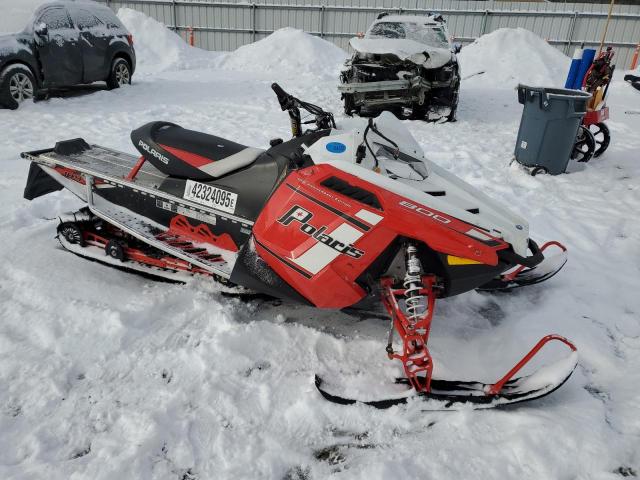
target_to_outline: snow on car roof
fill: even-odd
[[[433,24],[441,24],[446,23],[442,20],[436,20],[441,14],[433,14],[431,15],[420,16],[416,15],[387,15],[374,21],[373,25],[374,24],[382,22],[401,22],[410,23]]]
[[[98,3],[93,0],[48,0],[44,1],[40,0],[40,7],[49,6],[64,6],[68,8],[75,6],[88,7],[95,11],[102,11],[106,10],[114,13],[108,6]],[[36,10],[34,8],[34,13]]]
[[[108,9],[107,5],[102,5],[90,0],[2,0],[2,14],[0,17],[0,34],[15,33],[23,31],[28,25],[34,13],[40,8],[46,5],[63,5],[67,6],[72,5],[89,5],[94,9]]]

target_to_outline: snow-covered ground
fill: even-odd
[[[544,399],[504,410],[424,413],[417,404],[381,411],[363,406],[342,407],[323,401],[313,386],[313,372],[368,370],[393,377],[400,367],[385,358],[386,320],[355,320],[342,315],[243,302],[220,295],[215,285],[202,281],[186,286],[158,283],[83,260],[62,250],[54,238],[57,214],[81,206],[74,196],[64,191],[29,202],[21,198],[29,165],[18,157],[21,151],[50,147],[58,140],[78,137],[135,154],[128,133],[149,120],[166,120],[263,148],[270,138],[287,135],[289,124],[269,86],[274,80],[293,93],[342,115],[335,79],[301,63],[289,65],[271,62],[273,49],[307,48],[307,58],[323,58],[322,72],[340,67],[334,47],[294,31],[279,33],[281,43],[267,40],[225,57],[178,46],[170,33],[160,29],[148,37],[136,28],[147,21],[125,11],[121,16],[135,35],[141,68],[131,88],[51,99],[12,111],[0,110],[0,265],[0,479],[262,479],[387,478],[613,479],[640,473],[640,93],[617,78],[610,90],[612,145],[606,154],[568,175],[531,177],[519,166],[510,164],[521,110],[513,82],[561,84],[568,61],[537,42],[527,54],[532,69],[513,65],[516,78],[507,78],[495,54],[498,50],[508,58],[529,41],[527,32],[507,32],[466,47],[476,61],[462,55],[464,74],[472,74],[482,58],[485,74],[463,81],[458,123],[440,125],[406,122],[429,157],[528,218],[535,240],[559,239],[569,247],[570,261],[562,272],[548,282],[506,295],[468,294],[438,302],[431,343],[438,374],[492,381],[507,370],[541,336],[552,331],[573,339],[581,355],[579,370],[561,389]],[[159,69],[146,53],[158,52]],[[560,353],[549,347],[547,359]],[[169,62],[161,49],[173,52]]]

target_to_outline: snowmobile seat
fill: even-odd
[[[183,128],[170,122],[157,121],[146,124],[131,132],[131,138],[135,146],[145,158],[159,170],[169,176],[177,178],[207,181],[222,177],[230,173],[249,166],[253,163],[263,150],[242,145],[223,138]]]

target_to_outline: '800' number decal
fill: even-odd
[[[234,193],[209,185],[197,182],[191,180],[187,180],[184,194],[184,198],[209,207],[222,211],[233,214],[235,211],[238,195]]]

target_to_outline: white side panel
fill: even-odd
[[[340,252],[322,243],[317,243],[299,257],[292,261],[312,274],[316,274],[339,256]],[[363,233],[347,224],[343,223],[330,233],[332,237],[348,246],[356,241],[363,235]]]
[[[355,214],[355,216],[363,220],[372,225],[378,224],[383,218],[383,217],[375,213],[369,211],[365,209],[362,209]]]

